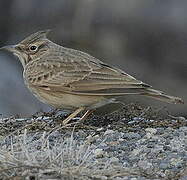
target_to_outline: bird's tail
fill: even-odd
[[[148,96],[155,99],[169,103],[178,104],[184,104],[184,102],[181,98],[168,95],[161,91],[150,88],[147,88],[145,92],[144,94],[143,92],[143,95]]]

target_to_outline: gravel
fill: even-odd
[[[104,126],[103,125],[103,118],[109,120],[109,116],[100,118],[97,121],[101,120],[101,126],[80,126],[69,128],[53,129],[53,131],[48,127],[56,127],[57,120],[52,122],[50,118],[45,118],[41,122],[41,118],[37,118],[34,125],[30,122],[34,120],[32,119],[22,120],[22,132],[20,129],[19,133],[23,135],[24,133],[24,125],[32,124],[32,128],[28,129],[27,135],[25,141],[32,154],[37,149],[41,150],[42,145],[38,141],[42,136],[45,141],[47,136],[47,139],[48,145],[52,150],[54,146],[58,152],[60,147],[62,150],[62,142],[70,142],[71,146],[71,152],[73,148],[76,155],[78,152],[80,159],[82,152],[84,158],[88,158],[88,162],[85,160],[83,169],[76,176],[72,172],[70,179],[102,179],[131,180],[167,179],[178,180],[187,180],[187,119],[183,117],[177,118],[178,117],[167,119],[169,118],[157,117],[139,117],[127,118],[118,113],[118,120]],[[51,173],[44,173],[45,171],[41,169],[34,173],[32,175],[38,178],[40,172],[40,179],[49,179],[51,178],[62,179],[62,172],[55,177],[57,166],[56,164],[54,169],[50,167],[51,168],[47,170]],[[15,140],[21,136],[15,135],[11,139],[1,133],[0,148],[4,151],[8,151],[12,144],[16,144],[17,140]],[[8,128],[8,123],[10,123],[13,129],[15,120],[6,120],[6,122],[2,119],[1,124],[2,122],[4,128]],[[79,161],[71,160],[71,166],[63,165],[67,168],[73,166],[80,166]],[[37,131],[38,127],[43,123],[43,131]],[[116,114],[112,114],[112,119],[116,119]],[[98,117],[91,117],[89,121],[92,119],[96,119]],[[0,152],[0,163],[2,157]],[[14,126],[18,128],[18,124]],[[47,133],[46,137],[43,133]],[[17,119],[19,123],[21,122]]]

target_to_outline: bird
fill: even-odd
[[[42,102],[55,108],[71,110],[72,112],[62,123],[66,125],[81,112],[85,112],[80,120],[84,120],[96,109],[105,105],[116,101],[117,97],[131,95],[138,95],[145,96],[169,103],[180,104],[184,103],[181,98],[168,95],[162,91],[154,89],[149,85],[139,80],[120,69],[103,62],[87,53],[59,45],[49,40],[47,36],[50,30],[42,30],[32,34],[17,44],[5,46],[1,48],[12,52],[20,61],[23,67],[23,78],[26,85],[31,92]]]

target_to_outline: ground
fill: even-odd
[[[136,104],[128,104],[113,112],[105,115],[101,112],[92,115],[82,124],[73,123],[79,118],[74,118],[72,126],[63,127],[60,123],[68,114],[62,113],[51,113],[51,114],[39,112],[29,118],[11,117],[7,118],[3,117],[0,121],[0,178],[3,179],[33,179],[115,179],[119,180],[126,179],[140,180],[157,179],[174,179],[187,180],[187,119],[184,117],[177,117],[173,116],[164,108],[156,109],[152,107],[146,107]]]

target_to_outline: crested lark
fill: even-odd
[[[46,36],[49,31],[40,31],[31,35],[16,45],[10,46],[6,46],[2,48],[12,52],[18,57],[22,64],[24,69],[23,76],[26,85],[39,100],[56,108],[62,108],[69,109],[74,111],[68,118],[63,121],[63,124],[67,124],[70,120],[83,110],[87,110],[81,119],[85,119],[92,110],[109,103],[114,102],[116,97],[126,95],[142,95],[154,98],[163,101],[171,103],[183,103],[181,98],[170,96],[161,91],[153,89],[148,85],[139,80],[138,80],[119,69],[106,64],[90,55],[80,51],[63,47],[52,42]]]

